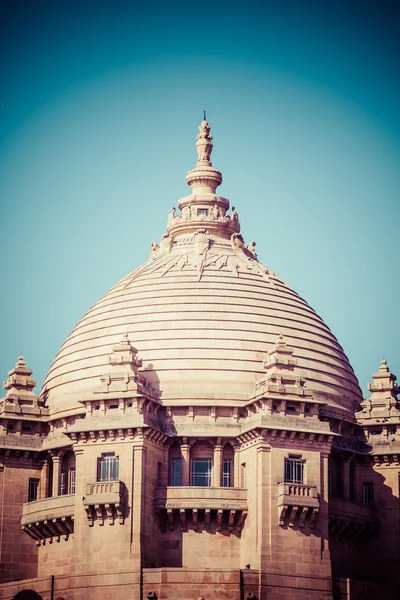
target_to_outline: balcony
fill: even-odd
[[[39,544],[45,543],[46,539],[65,537],[66,541],[74,530],[75,495],[64,495],[55,497],[46,498],[23,504],[23,512],[21,521],[22,529]]]
[[[291,527],[297,527],[304,528],[307,522],[310,528],[314,528],[319,508],[319,501],[317,489],[316,485],[311,485],[288,483],[279,483],[278,495],[279,525],[283,526],[287,525]]]
[[[334,540],[345,539],[354,539],[373,533],[379,526],[376,509],[354,502],[337,498],[329,498],[329,531]]]
[[[106,519],[111,526],[117,517],[121,525],[124,521],[124,509],[125,499],[124,484],[120,481],[106,481],[100,482],[90,483],[86,485],[83,503],[85,508],[90,526],[93,526],[95,521],[98,521],[99,525],[103,526]]]
[[[231,531],[241,531],[248,511],[247,496],[247,490],[242,488],[186,486],[170,486],[157,488],[154,503],[155,512],[158,517],[160,528],[165,531],[166,524],[170,530],[174,529],[179,516],[180,525],[182,530],[186,530],[189,524],[196,530],[202,525],[207,532],[214,523],[216,531],[224,529]]]

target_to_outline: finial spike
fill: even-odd
[[[206,112],[204,109],[204,121],[206,121]]]

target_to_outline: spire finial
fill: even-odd
[[[206,121],[207,120],[206,117],[206,112],[204,109],[204,119],[202,120]]]

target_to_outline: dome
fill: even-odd
[[[169,212],[167,232],[159,244],[152,242],[150,259],[119,282],[87,312],[65,341],[46,378],[42,392],[53,416],[83,408],[81,401],[93,398],[94,391],[109,368],[113,348],[125,334],[137,350],[142,365],[140,371],[165,405],[188,403],[195,404],[242,406],[248,401],[256,384],[265,374],[264,362],[281,334],[292,351],[298,371],[317,400],[325,402],[332,413],[343,414],[343,410],[353,413],[362,397],[354,372],[340,344],[325,323],[301,297],[257,258],[253,241],[247,247],[240,233],[240,223],[236,209],[228,216],[229,201],[215,193],[223,177],[211,165],[212,136],[207,121],[202,122],[197,140],[198,161],[195,169],[186,175],[193,193],[178,202],[179,214],[174,209]]]

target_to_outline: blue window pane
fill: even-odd
[[[191,466],[192,464],[192,486],[202,486],[211,487],[211,481],[212,459],[200,459],[192,459]]]
[[[172,459],[171,466],[171,485],[174,486],[180,486],[181,484],[181,459],[179,458],[174,458],[176,459]]]

